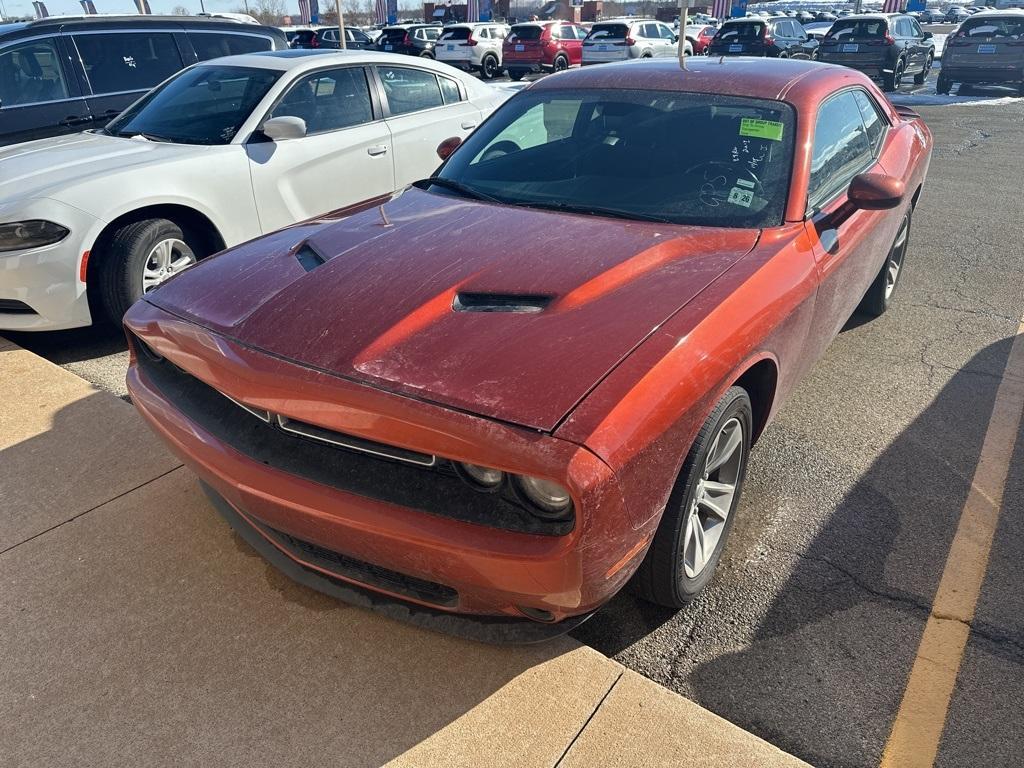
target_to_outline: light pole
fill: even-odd
[[[345,36],[345,28],[341,5],[341,0],[335,0],[336,4],[336,9],[338,17],[339,41],[339,45],[342,50],[347,49],[347,46]]]

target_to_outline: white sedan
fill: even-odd
[[[53,330],[90,325],[96,310],[115,320],[145,292],[209,254],[278,228],[394,191],[431,174],[440,162],[436,148],[448,138],[466,136],[511,93],[490,87],[455,69],[427,59],[372,52],[283,51],[223,58],[190,67],[161,84],[100,131],[37,141],[0,149],[0,330]]]

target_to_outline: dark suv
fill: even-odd
[[[931,32],[925,31],[917,20],[905,14],[865,14],[848,16],[835,22],[821,43],[818,54],[820,61],[851,67],[881,81],[884,90],[895,91],[905,75],[912,74],[917,85],[925,83],[935,57],[935,48]]]
[[[376,41],[376,50],[424,57],[429,58],[434,58],[434,49],[437,40],[443,30],[438,25],[418,24],[400,25],[385,27]]]
[[[755,56],[802,59],[816,58],[817,41],[807,35],[803,27],[796,19],[784,16],[765,18],[744,18],[725,22],[715,35],[707,49],[708,56]]]
[[[321,27],[323,28],[297,30],[290,39],[290,46],[294,49],[340,49],[339,29],[335,27]],[[346,48],[352,50],[365,50],[374,48],[373,40],[359,29],[345,27]]]
[[[235,54],[288,48],[284,33],[273,28],[222,20],[150,16],[90,16],[82,17],[57,17],[28,22],[0,24],[0,146],[103,126],[144,93],[174,73],[195,62]]]

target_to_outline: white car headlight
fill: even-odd
[[[49,221],[36,219],[9,223],[0,223],[0,252],[22,250],[56,243],[62,240],[68,235],[70,230],[58,224]]]

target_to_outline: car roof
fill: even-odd
[[[907,14],[889,13],[863,13],[861,14],[853,14],[842,18],[841,21],[871,20],[888,20],[895,17],[904,16]]]
[[[1008,8],[1006,9],[1001,9],[981,11],[973,15],[971,18],[979,18],[1014,17],[1014,18],[1024,16],[1024,9],[1018,8]]]
[[[776,58],[734,57],[687,57],[685,71],[673,57],[620,62],[571,70],[535,81],[530,85],[529,92],[549,89],[580,88],[636,89],[690,92],[767,99],[783,98],[790,94],[808,94],[811,99],[824,97],[836,89],[835,82],[845,81],[849,84],[868,82],[867,77],[850,68],[813,61]]]
[[[19,25],[0,25],[0,32],[8,31],[5,27],[12,26],[36,29],[40,28],[57,27],[67,24],[80,24],[129,23],[133,25],[154,25],[167,24],[208,25],[236,29],[242,26],[249,28],[263,26],[248,24],[230,18],[205,16],[144,15],[112,14],[95,14],[93,15],[68,15],[52,16],[23,22]]]
[[[332,64],[383,64],[390,63],[408,65],[412,63],[409,56],[398,54],[373,51],[351,50],[313,50],[291,49],[289,50],[265,51],[229,56],[201,62],[196,66],[212,65],[248,67],[280,71],[311,70]],[[433,60],[421,59],[415,64],[440,71],[450,69],[444,64],[435,64]]]

